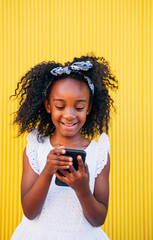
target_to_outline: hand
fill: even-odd
[[[70,172],[64,170],[60,170],[60,171],[65,177],[59,175],[58,172],[55,173],[58,179],[64,182],[70,186],[75,192],[79,194],[80,193],[85,193],[88,188],[89,190],[89,174],[88,167],[86,163],[84,164],[80,155],[78,157],[77,155],[78,165],[78,171],[75,170],[73,166],[73,165],[69,167],[69,170]]]
[[[47,170],[47,172],[51,175],[52,175],[58,170],[60,170],[69,169],[72,164],[72,159],[73,161],[72,157],[63,156],[61,155],[66,153],[66,152],[64,148],[64,146],[59,146],[61,147],[51,150],[47,157],[47,161],[45,166],[45,170]]]

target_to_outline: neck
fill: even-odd
[[[65,148],[80,149],[84,149],[87,145],[88,147],[89,142],[90,141],[85,138],[85,137],[80,134],[82,133],[79,133],[76,135],[72,137],[67,137],[59,135],[55,130],[55,132],[51,137],[51,143],[54,148],[61,146],[64,146]]]

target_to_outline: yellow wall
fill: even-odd
[[[0,200],[0,240],[8,240],[21,219],[22,215],[20,200],[20,183],[22,168],[22,152],[26,142],[26,136],[14,139],[13,135],[18,129],[10,126],[11,114],[16,108],[17,102],[9,101],[9,97],[13,92],[19,79],[30,67],[43,60],[68,61],[74,57],[94,51],[96,55],[103,56],[110,61],[113,70],[119,80],[119,91],[115,96],[118,113],[113,117],[109,135],[111,144],[110,202],[108,216],[103,228],[112,240],[149,240],[153,239],[153,196],[153,128],[152,124],[153,118],[153,0],[148,0],[0,0],[0,116],[0,189],[1,193]]]

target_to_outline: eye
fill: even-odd
[[[83,110],[85,107],[76,107],[76,110],[79,111]]]
[[[64,109],[64,106],[57,106],[55,105],[56,108],[60,110]]]

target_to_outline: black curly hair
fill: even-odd
[[[46,111],[44,103],[45,98],[49,101],[49,94],[54,83],[59,80],[69,77],[77,80],[82,81],[88,86],[90,95],[90,103],[92,103],[92,108],[90,113],[87,117],[86,121],[84,125],[80,130],[83,136],[85,136],[91,139],[102,133],[103,131],[108,132],[108,128],[110,117],[110,113],[111,107],[114,107],[114,102],[109,93],[109,89],[114,90],[118,89],[118,82],[115,76],[111,72],[110,67],[107,61],[102,57],[96,57],[92,54],[76,58],[71,62],[67,62],[63,65],[59,63],[55,63],[54,61],[44,62],[39,64],[34,67],[23,76],[18,84],[14,95],[10,96],[12,97],[14,96],[19,99],[19,108],[15,115],[14,123],[17,123],[19,126],[19,136],[26,131],[29,132],[36,128],[39,132],[40,135],[47,136],[54,134],[55,127],[52,122],[50,115]],[[61,66],[65,67],[70,65],[75,62],[79,62],[82,61],[89,61],[93,64],[92,68],[85,72],[83,71],[79,71],[80,73],[72,72],[68,75],[63,73],[61,76],[53,76],[50,71],[54,68]],[[94,97],[84,76],[89,77],[92,81],[95,87]]]

